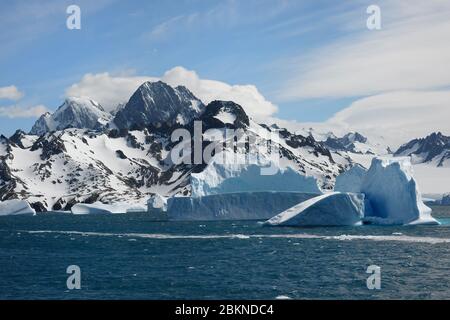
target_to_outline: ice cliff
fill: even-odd
[[[168,200],[168,218],[174,220],[263,220],[268,219],[280,212],[301,202],[317,196],[317,194],[308,193],[286,192],[243,192],[239,193],[233,193],[212,195],[201,197],[173,197]]]
[[[255,164],[242,165],[226,164],[219,164],[213,161],[202,173],[191,174],[191,187],[193,197],[199,197],[207,195],[235,192],[275,191],[290,192],[298,192],[321,193],[318,187],[316,179],[312,177],[308,177],[293,170],[289,167],[285,168],[277,168],[276,174],[266,175],[262,174],[267,167]]]

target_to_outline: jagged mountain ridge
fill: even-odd
[[[433,133],[424,138],[414,139],[403,145],[395,152],[394,156],[411,156],[413,164],[427,163],[439,167],[450,167],[450,137],[444,135],[440,132]]]
[[[48,132],[62,130],[70,128],[91,129],[100,129],[106,125],[112,118],[112,115],[105,111],[100,104],[93,100],[88,98],[83,98],[69,97],[64,102],[53,114],[49,113],[44,114],[39,118],[31,129],[30,134],[35,135],[42,135]]]
[[[161,81],[156,82],[146,82],[139,87],[125,106],[117,111],[114,119],[114,123],[118,128],[123,129],[139,128],[140,129],[151,126],[156,128],[163,127],[182,126],[187,124],[200,115],[204,110],[204,104],[197,98],[184,86],[178,86],[174,88]]]
[[[194,137],[193,119],[201,121],[204,135],[202,151],[212,143],[208,138],[208,132],[212,130],[223,132],[227,129],[240,129],[249,142],[263,145],[267,143],[266,133],[276,133],[281,137],[276,146],[279,151],[279,165],[316,178],[323,189],[331,189],[336,176],[352,163],[348,158],[330,150],[322,143],[312,137],[293,134],[285,129],[276,129],[258,125],[247,115],[242,107],[230,101],[215,101],[206,106],[184,87],[168,89],[168,85],[161,83],[155,85],[164,92],[160,95],[158,90],[147,90],[152,84],[146,83],[138,89],[133,96],[145,96],[138,107],[134,99],[118,111],[121,115],[103,126],[88,126],[84,128],[68,128],[47,132],[39,136],[17,131],[11,138],[1,137],[0,142],[0,201],[17,198],[28,200],[37,211],[58,210],[68,210],[77,202],[91,203],[98,201],[105,203],[126,202],[143,205],[151,195],[156,193],[165,196],[190,195],[190,174],[203,171],[208,164],[198,164],[172,163],[171,150],[178,144],[171,141],[170,136],[174,128],[185,128]],[[246,157],[250,154],[249,143],[237,147],[228,145],[224,139],[219,142],[218,153],[235,154],[239,157]],[[121,125],[119,120],[137,110],[136,114],[148,112],[144,122],[134,123],[128,120]],[[160,106],[171,106],[166,113],[155,121],[150,117]],[[181,121],[176,109],[183,108]],[[269,152],[264,150],[263,157],[270,157]],[[162,104],[152,104],[148,101],[160,101]],[[190,141],[193,155],[194,142]]]

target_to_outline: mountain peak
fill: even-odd
[[[250,123],[249,118],[241,106],[231,101],[223,101],[215,100],[206,106],[205,112],[201,118],[203,124],[206,129],[213,128],[223,127],[223,126],[235,128],[241,128],[248,127]]]
[[[449,166],[450,164],[450,137],[444,135],[440,132],[434,132],[424,138],[414,139],[400,147],[395,153],[396,156],[412,156],[412,163],[432,163],[438,167]]]
[[[45,132],[63,130],[68,128],[91,129],[97,129],[103,126],[111,119],[111,115],[105,111],[99,103],[87,97],[67,97],[64,102],[53,114],[47,113],[41,116],[36,122],[29,134],[38,135],[47,133]]]
[[[190,91],[186,87],[180,86],[174,88],[162,81],[153,82],[147,81],[141,85],[131,97],[126,105],[117,112],[114,122],[118,128],[123,129],[153,127],[184,125],[189,123],[200,115],[204,110],[204,104]]]

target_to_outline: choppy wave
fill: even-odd
[[[87,236],[130,238],[140,238],[161,240],[180,239],[241,239],[241,240],[257,238],[258,239],[266,238],[275,239],[316,239],[340,241],[353,241],[358,240],[381,241],[392,241],[403,242],[420,243],[435,244],[450,243],[450,238],[429,237],[409,236],[401,234],[387,235],[341,235],[329,236],[303,233],[297,234],[230,234],[220,235],[216,234],[204,235],[179,235],[169,234],[147,233],[112,233],[94,232],[72,231],[48,230],[36,230],[32,231],[26,230],[20,230],[21,233],[38,234],[43,234],[47,233],[54,234],[61,234]]]

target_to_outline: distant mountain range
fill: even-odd
[[[12,199],[25,199],[38,211],[69,210],[76,203],[92,203],[98,201],[105,203],[125,202],[142,205],[154,193],[162,196],[191,195],[191,174],[203,172],[209,164],[173,163],[171,153],[178,144],[171,140],[171,133],[178,128],[186,129],[194,137],[194,119],[202,122],[203,131],[224,133],[228,129],[240,129],[249,142],[263,145],[269,142],[266,134],[277,133],[280,139],[276,144],[279,167],[288,167],[305,176],[314,177],[322,190],[332,190],[337,175],[358,163],[368,163],[374,155],[389,152],[385,147],[372,143],[365,137],[355,131],[338,138],[330,133],[320,140],[311,133],[305,135],[291,132],[286,129],[254,122],[246,113],[243,107],[231,101],[214,101],[206,105],[184,86],[173,87],[160,81],[143,83],[130,98],[128,102],[111,113],[105,111],[100,104],[88,98],[68,98],[53,114],[47,113],[40,117],[28,134],[19,130],[11,137],[0,136],[0,201]],[[415,140],[398,150],[396,154],[423,154],[424,150],[429,151],[423,161],[439,158],[438,164],[446,165],[445,152],[449,142],[441,134],[434,134],[426,144],[423,139]],[[254,156],[248,143],[239,147],[231,145],[223,138],[219,143],[218,152],[248,157]],[[201,146],[202,151],[211,146],[211,142],[206,139]],[[269,150],[260,155],[265,158],[272,156]],[[189,141],[193,155],[195,142]],[[209,167],[208,173],[213,172],[213,168]]]
[[[425,138],[415,139],[403,145],[395,152],[394,156],[411,156],[412,161],[414,164],[427,163],[437,167],[450,167],[450,137],[446,136],[439,132],[437,133],[433,133],[426,137]]]

